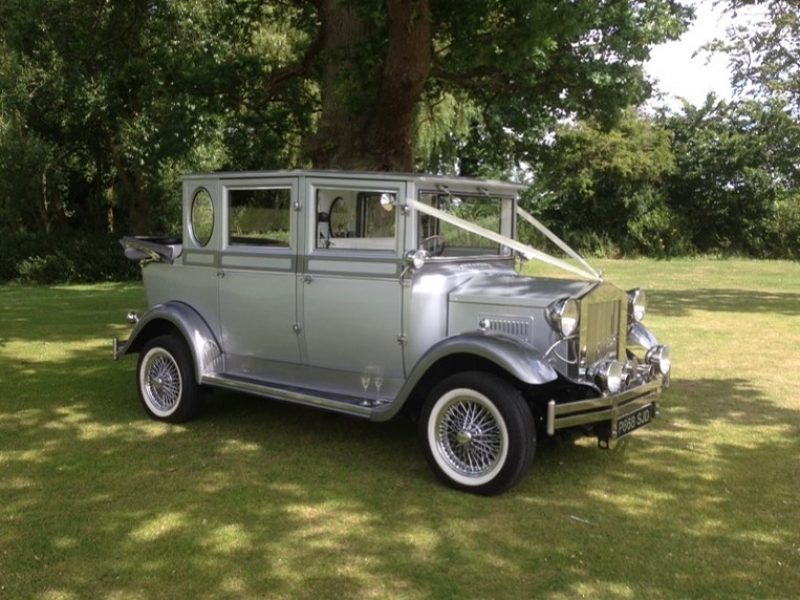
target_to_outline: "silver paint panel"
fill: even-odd
[[[193,307],[198,314],[202,316],[218,340],[220,336],[219,303],[216,269],[208,266],[189,266],[176,263],[150,263],[143,268],[143,279],[149,307],[174,301],[181,302]]]
[[[293,256],[287,252],[287,256],[257,255],[259,254],[243,255],[233,255],[229,253],[223,254],[221,258],[221,266],[229,268],[255,269],[276,270],[294,272],[294,263]]]
[[[344,260],[322,260],[311,258],[308,261],[308,271],[322,273],[339,273],[343,274],[347,273],[377,275],[396,275],[398,270],[397,267],[397,260],[395,259],[390,262],[365,261],[356,259]]]
[[[362,393],[361,376],[365,369],[372,367],[383,369],[385,378],[398,379],[403,377],[402,347],[398,340],[401,333],[402,291],[399,281],[380,278],[332,276],[309,271],[310,279],[304,280],[302,294],[303,318],[303,331],[305,346],[305,363],[312,367],[337,370],[347,373],[348,393],[357,394]]]
[[[214,266],[216,259],[216,254],[213,252],[185,252],[183,255],[183,262],[185,265],[202,266]]]
[[[296,297],[296,274],[289,272],[276,272],[264,270],[248,270],[224,269],[224,276],[219,278],[220,317],[223,324],[221,340],[223,350],[233,357],[257,357],[267,360],[290,362],[300,362],[300,350],[296,332],[293,328],[297,322]]]

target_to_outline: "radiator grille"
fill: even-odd
[[[622,303],[620,299],[597,301],[593,302],[590,296],[584,302],[582,306],[581,348],[585,355],[585,363],[591,365],[602,358],[618,358],[620,338],[620,324]]]

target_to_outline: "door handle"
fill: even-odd
[[[311,276],[307,274],[308,275],[304,275],[303,280],[305,284],[309,284],[312,282],[312,278]]]

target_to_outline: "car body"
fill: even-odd
[[[659,410],[660,395],[669,378],[669,352],[642,324],[645,302],[642,290],[623,291],[612,285],[516,203],[523,186],[495,181],[410,174],[321,171],[273,171],[189,175],[183,179],[183,228],[181,240],[126,236],[122,241],[127,257],[141,262],[149,309],[144,315],[128,315],[134,327],[127,341],[114,340],[114,357],[139,352],[137,382],[142,403],[152,418],[178,423],[194,417],[208,388],[233,390],[384,422],[406,409],[417,416],[426,457],[441,481],[458,489],[488,495],[504,491],[521,479],[532,459],[537,439],[571,432],[594,434],[605,446],[652,420]],[[562,260],[514,240],[520,214],[573,260]],[[519,257],[534,258],[564,271],[569,277],[522,276],[517,269]]]

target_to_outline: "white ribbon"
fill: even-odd
[[[406,204],[420,212],[432,216],[466,231],[480,236],[518,252],[528,259],[534,259],[544,263],[561,269],[584,278],[600,282],[601,277],[587,265],[588,271],[572,265],[560,259],[547,254],[506,236],[492,231],[411,198],[406,198]],[[551,231],[549,236],[557,237]],[[569,251],[569,255],[575,254],[574,251]],[[585,265],[585,261],[581,259],[581,263]],[[559,240],[565,246],[567,245]]]
[[[576,252],[542,223],[518,205],[516,209],[518,215],[528,222],[543,234],[564,252],[577,261],[590,273],[597,279],[601,279],[601,275],[596,271]]]

